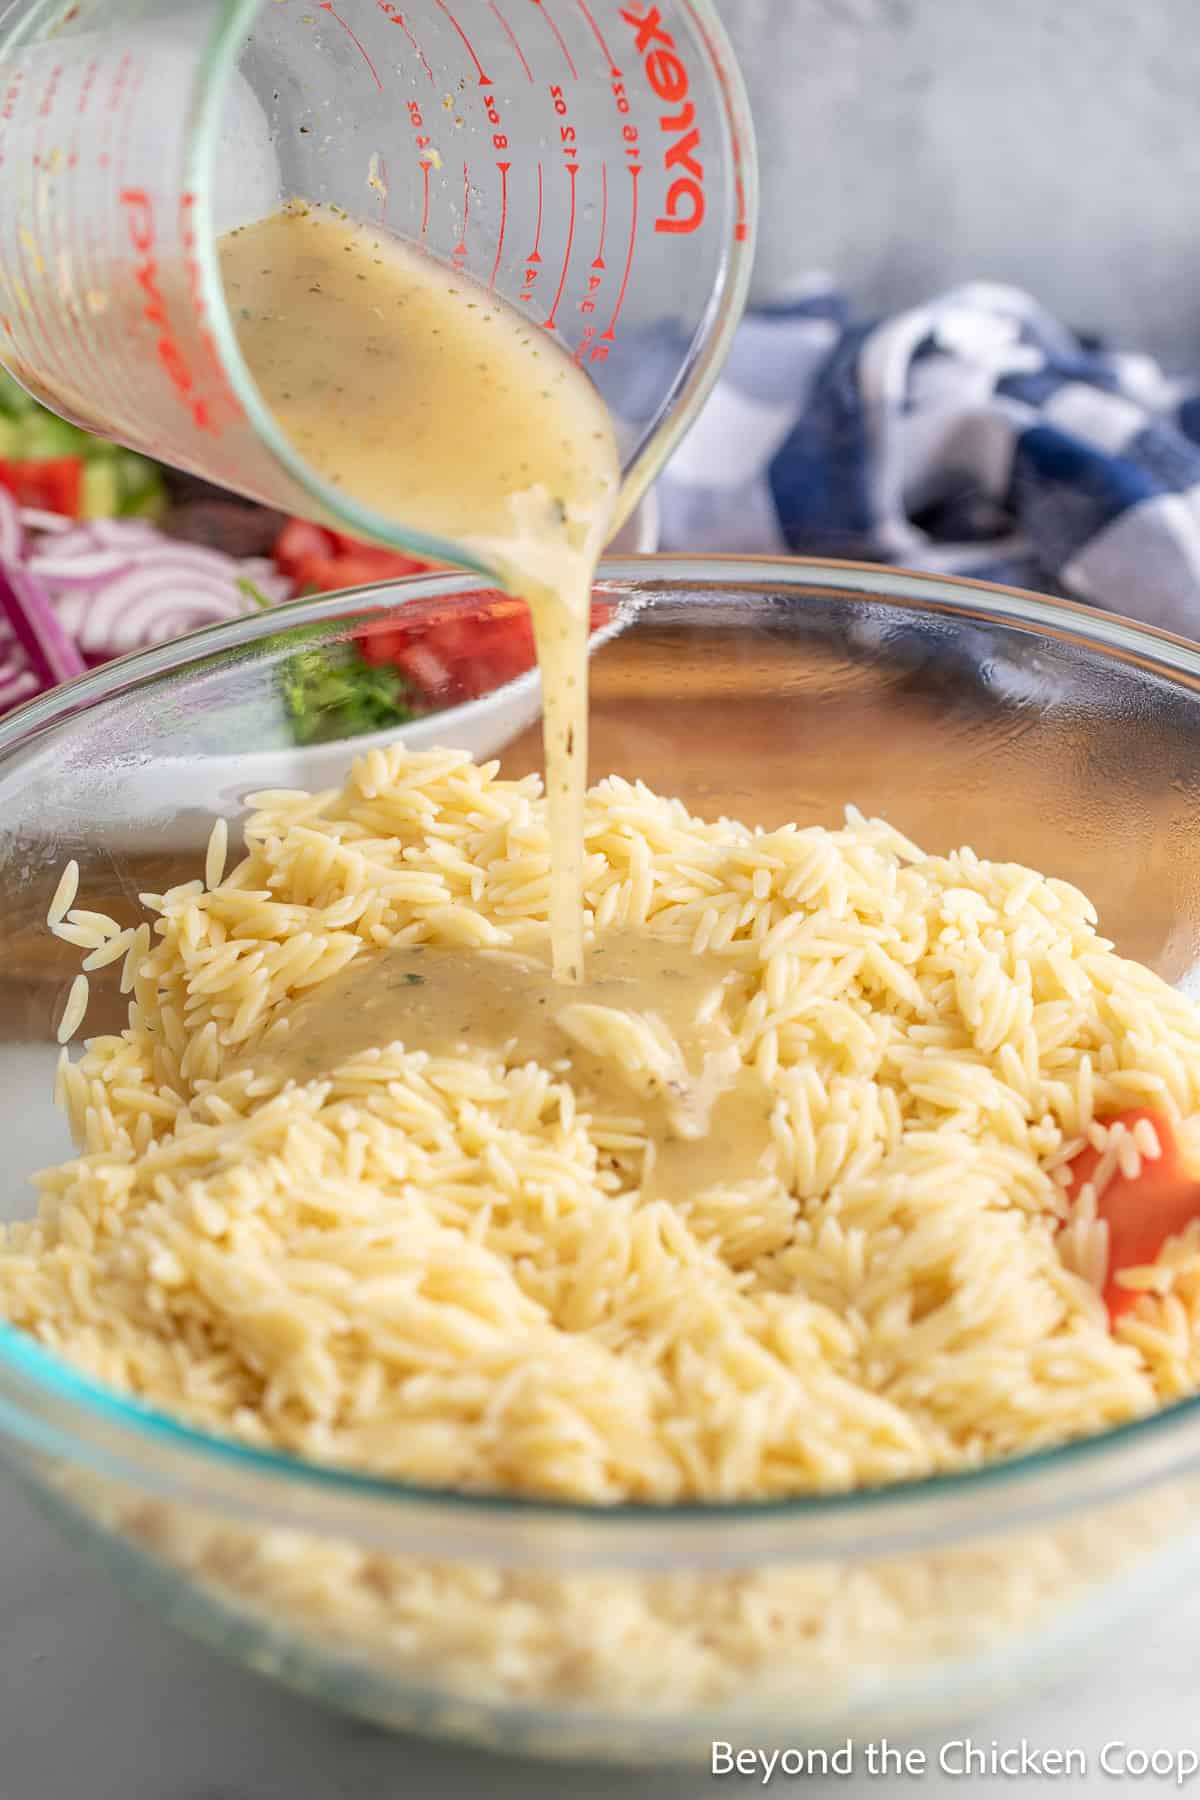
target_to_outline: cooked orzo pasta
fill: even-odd
[[[40,1212],[0,1239],[0,1312],[96,1377],[203,1425],[251,1441],[414,1480],[611,1502],[832,1491],[966,1467],[1120,1423],[1200,1385],[1200,1229],[1175,1210],[1149,1263],[1115,1262],[1112,1194],[1170,1187],[1192,1154],[1200,1102],[1200,1017],[1193,1005],[1099,938],[1089,902],[1065,883],[963,851],[930,857],[879,821],[767,832],[691,817],[681,803],[613,778],[588,796],[586,889],[591,969],[582,990],[554,985],[547,966],[548,844],[540,789],[452,753],[395,750],[363,756],[341,792],[258,794],[244,828],[245,854],[227,874],[220,827],[202,879],[146,898],[155,929],[121,935],[130,1024],[60,1069],[59,1085],[81,1156],[39,1176]],[[70,879],[52,907],[53,928],[85,948],[117,944],[115,923],[75,911]]]

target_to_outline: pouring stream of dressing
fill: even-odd
[[[390,236],[318,207],[298,204],[223,236],[218,245],[221,272],[242,355],[260,392],[288,438],[326,480],[357,501],[465,550],[530,606],[543,682],[545,758],[551,856],[550,922],[554,974],[562,982],[583,978],[583,803],[587,771],[587,650],[591,593],[597,560],[609,534],[621,477],[611,420],[595,388],[552,339],[488,291]]]

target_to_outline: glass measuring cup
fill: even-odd
[[[301,195],[398,233],[484,284],[556,336],[596,382],[612,413],[624,470],[621,517],[631,510],[711,386],[744,302],[751,260],[756,188],[752,129],[740,79],[710,0],[40,0],[13,0],[0,22],[0,359],[39,400],[73,421],[264,502],[437,558],[463,558],[410,521],[366,509],[330,486],[283,435],[243,364],[218,272],[215,239]]]

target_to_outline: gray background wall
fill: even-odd
[[[1017,281],[1081,328],[1105,328],[1132,343],[1200,362],[1200,0],[718,0],[751,87],[764,170],[764,209],[756,297],[776,296],[798,272],[829,269],[870,308],[907,303],[958,279],[979,276]]]

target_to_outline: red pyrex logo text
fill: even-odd
[[[635,30],[635,48],[644,59],[645,76],[653,92],[667,105],[679,109],[659,117],[660,129],[673,139],[664,153],[664,167],[670,180],[663,214],[656,218],[655,231],[663,233],[690,233],[699,227],[705,215],[704,170],[698,154],[702,137],[695,123],[695,107],[689,96],[689,78],[685,65],[677,53],[673,36],[665,29],[657,5],[642,13],[623,8],[620,17]]]

